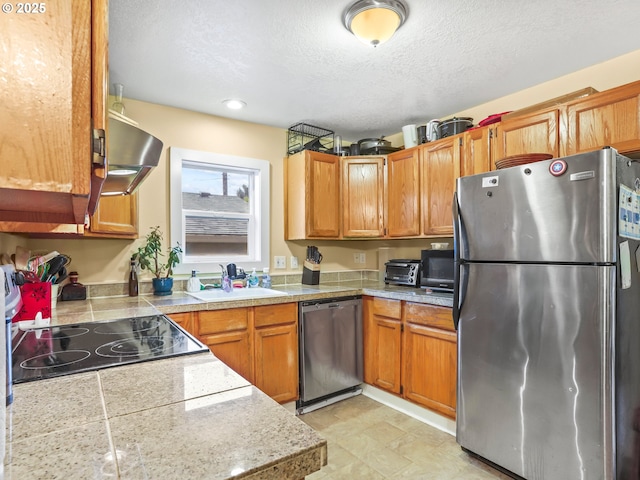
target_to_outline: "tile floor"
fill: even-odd
[[[510,479],[508,477],[463,452],[452,436],[362,395],[354,397],[298,417],[319,432],[328,440],[328,465],[318,472],[306,477],[307,480],[362,479],[372,480],[383,479],[394,479],[475,480]]]

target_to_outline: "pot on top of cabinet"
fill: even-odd
[[[469,117],[453,117],[453,118],[440,122],[438,129],[439,133],[439,138],[442,138],[457,134],[465,131],[473,126],[473,118]]]

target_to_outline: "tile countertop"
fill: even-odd
[[[153,479],[192,478],[205,479],[300,479],[326,465],[326,441],[310,427],[246,381],[208,352],[169,359],[147,362],[14,385],[14,402],[7,409],[7,449],[5,459],[5,476],[8,480],[27,479],[84,479],[88,478]]]
[[[133,479],[151,478],[272,479],[299,479],[321,468],[327,461],[326,441],[312,429],[230,369],[210,353],[171,358],[14,385],[14,403],[7,410],[7,450],[5,458],[5,478],[10,479],[35,478],[110,478]],[[361,294],[452,307],[452,295],[427,293],[423,289],[386,285],[382,282],[357,280],[316,286],[292,285],[274,287],[288,295],[251,300],[204,302],[182,292],[174,292],[171,296],[107,297],[78,301],[58,302],[50,323],[57,325],[139,316],[304,301]]]
[[[366,295],[450,307],[454,304],[452,295],[444,293],[428,293],[425,289],[400,286],[386,285],[382,282],[366,280],[355,280],[317,285],[299,285],[274,286],[272,289],[287,292],[286,296],[230,301],[217,301],[207,302],[199,300],[184,292],[175,291],[172,295],[163,297],[150,295],[143,295],[136,297],[125,296],[94,298],[82,301],[58,302],[52,316],[51,324],[66,324],[93,321],[101,321],[130,316],[151,315],[160,312],[166,314],[194,311],[209,310],[292,302],[309,301],[319,299],[353,295]]]

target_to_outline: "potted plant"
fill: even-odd
[[[136,256],[141,269],[150,271],[154,276],[152,280],[154,295],[168,295],[172,294],[173,280],[171,276],[173,273],[173,269],[180,261],[179,255],[183,252],[178,242],[175,246],[167,249],[166,261],[162,252],[162,244],[163,236],[159,226],[151,227],[151,231],[145,238],[146,243],[138,249]]]

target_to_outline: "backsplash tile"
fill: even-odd
[[[378,280],[378,270],[356,270],[354,271],[347,271],[329,272],[321,271],[320,276],[320,284],[364,280]],[[113,283],[111,284],[97,284],[87,285],[87,298],[92,299],[106,297],[117,297],[128,296],[128,283]],[[302,280],[302,272],[296,273],[270,274],[272,279],[272,286],[300,285]],[[149,295],[153,294],[152,282],[149,280],[139,282],[139,295]],[[174,279],[173,292],[185,292],[188,279]],[[220,283],[219,277],[200,278],[202,283]]]

